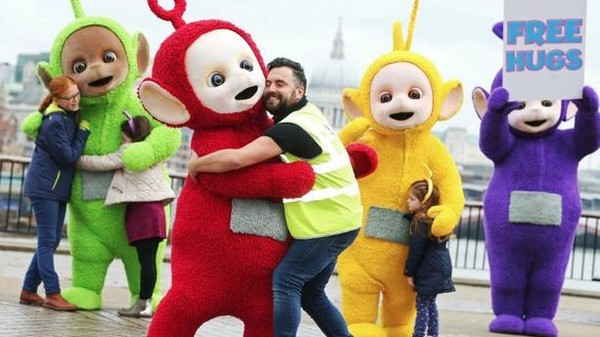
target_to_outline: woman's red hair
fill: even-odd
[[[37,111],[44,112],[51,103],[56,98],[64,97],[72,85],[78,85],[70,77],[64,76],[59,76],[53,79],[52,79],[48,86],[48,90],[49,92],[40,105]]]

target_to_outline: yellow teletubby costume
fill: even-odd
[[[433,218],[432,234],[438,236],[448,235],[458,223],[464,206],[464,199],[460,176],[453,160],[442,143],[430,132],[437,120],[447,120],[458,112],[463,98],[462,84],[455,80],[444,83],[436,67],[426,58],[410,51],[418,1],[414,0],[407,38],[404,42],[400,23],[394,23],[394,50],[377,58],[365,72],[359,89],[345,89],[343,96],[344,111],[352,120],[340,131],[340,137],[345,144],[356,142],[367,144],[378,153],[379,166],[373,173],[359,181],[364,210],[363,225],[356,240],[339,258],[338,267],[341,283],[343,314],[354,337],[406,337],[412,333],[415,315],[415,295],[403,275],[408,250],[410,222],[403,217],[407,210],[406,202],[410,184],[426,176],[425,163],[433,172],[433,182],[441,192],[440,205],[431,208],[427,215]],[[381,302],[381,317],[377,314]]]

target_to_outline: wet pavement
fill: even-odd
[[[123,318],[117,315],[117,309],[127,305],[129,297],[122,265],[119,260],[115,260],[108,271],[103,293],[104,309],[95,311],[57,312],[48,309],[17,304],[24,273],[31,257],[32,248],[35,244],[35,238],[27,237],[18,237],[2,234],[0,238],[0,336],[13,337],[45,336],[52,337],[85,337],[89,336],[116,337],[122,336],[133,337],[145,336],[150,319]],[[486,286],[486,273],[463,270],[455,270],[456,292],[438,296],[440,315],[441,335],[448,337],[466,337],[511,336],[500,334],[495,334],[487,332],[487,325],[493,316],[490,308],[489,290]],[[565,288],[570,295],[563,295],[555,321],[560,331],[560,336],[572,337],[587,336],[600,336],[600,282],[582,282],[566,281]],[[234,317],[219,317],[208,322],[199,329],[195,336],[212,337],[224,336],[231,337],[242,337],[243,323]],[[61,245],[55,259],[56,268],[61,278],[61,287],[66,288],[70,283],[70,258],[68,254],[68,242]],[[309,317],[304,314],[298,337],[324,336]],[[339,284],[338,279],[334,276],[327,288],[327,293],[336,305],[340,305]],[[162,281],[164,290],[168,289],[170,282],[170,265],[167,261],[163,267]]]

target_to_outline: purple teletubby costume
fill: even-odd
[[[474,108],[482,118],[480,130],[480,149],[494,164],[494,172],[485,195],[484,206],[485,220],[484,225],[491,276],[491,293],[493,310],[496,317],[489,325],[489,331],[496,332],[551,337],[559,335],[553,320],[556,313],[565,273],[581,211],[581,205],[577,177],[578,164],[580,160],[600,147],[600,115],[598,111],[598,96],[591,87],[583,87],[583,99],[556,101],[509,102],[509,92],[502,87],[502,71],[493,80],[491,95],[477,87],[473,93]],[[575,114],[574,129],[558,130],[559,124]],[[502,23],[494,25],[494,32],[502,39]],[[555,119],[542,117],[553,115]]]

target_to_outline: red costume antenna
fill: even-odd
[[[148,4],[153,13],[158,17],[166,21],[170,21],[175,29],[176,30],[180,27],[186,24],[182,17],[184,12],[185,12],[187,3],[186,0],[174,0],[175,5],[173,9],[167,10],[162,7],[158,4],[158,0],[148,0]]]

